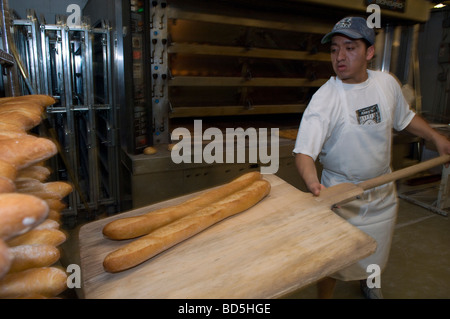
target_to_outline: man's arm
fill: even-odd
[[[422,138],[434,144],[439,154],[442,155],[450,154],[450,143],[449,139],[432,128],[423,118],[416,114],[409,124],[405,129],[407,131],[412,134]]]
[[[305,183],[307,187],[311,192],[313,194],[317,196],[319,195],[321,189],[325,188],[320,182],[318,178],[317,171],[314,161],[310,156],[299,153],[295,155],[295,161],[297,169],[300,175]]]

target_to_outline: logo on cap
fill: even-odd
[[[352,24],[352,19],[351,17],[349,18],[345,18],[338,22],[336,24],[334,29],[346,28],[350,28]]]

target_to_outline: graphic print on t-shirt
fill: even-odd
[[[356,113],[357,120],[360,125],[367,125],[376,124],[381,122],[381,115],[379,109],[378,104],[377,104],[357,110]]]

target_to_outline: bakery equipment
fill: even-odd
[[[14,27],[14,36],[17,49],[26,68],[35,93],[48,94],[56,98],[59,102],[46,109],[45,120],[38,133],[50,136],[59,141],[59,156],[52,159],[52,170],[57,180],[70,180],[76,187],[77,191],[70,194],[68,198],[68,207],[65,211],[65,220],[70,224],[76,223],[77,217],[91,219],[100,211],[114,212],[118,211],[118,167],[116,109],[113,103],[111,88],[111,67],[110,26],[104,21],[99,21],[95,24],[84,23],[78,26],[67,26],[63,16],[57,18],[56,24],[48,24],[38,19],[34,10],[29,9],[26,19],[14,19],[12,23]],[[31,93],[27,86],[22,85],[22,93],[27,94]]]

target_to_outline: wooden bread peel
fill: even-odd
[[[115,274],[104,271],[102,263],[106,255],[123,244],[119,241],[112,241],[103,237],[102,230],[105,225],[119,216],[113,216],[84,225],[80,230],[80,255],[83,272],[82,294],[88,298],[276,298],[313,283],[372,254],[376,248],[376,241],[332,212],[330,206],[354,199],[361,194],[367,185],[339,185],[323,190],[321,195],[316,197],[309,193],[301,191],[274,175],[264,176],[273,185],[270,194],[257,205],[242,213],[229,218],[178,244],[137,267]],[[416,165],[384,176],[382,181],[371,185],[382,184],[450,161],[450,155]],[[121,217],[139,216],[146,211],[178,204],[196,195],[192,194],[122,213]]]
[[[443,155],[402,169],[361,182],[357,184],[347,183],[343,183],[323,189],[318,197],[314,198],[319,202],[328,204],[332,206],[346,203],[355,199],[362,195],[364,191],[410,176],[434,167],[440,165],[450,162],[450,155]]]

